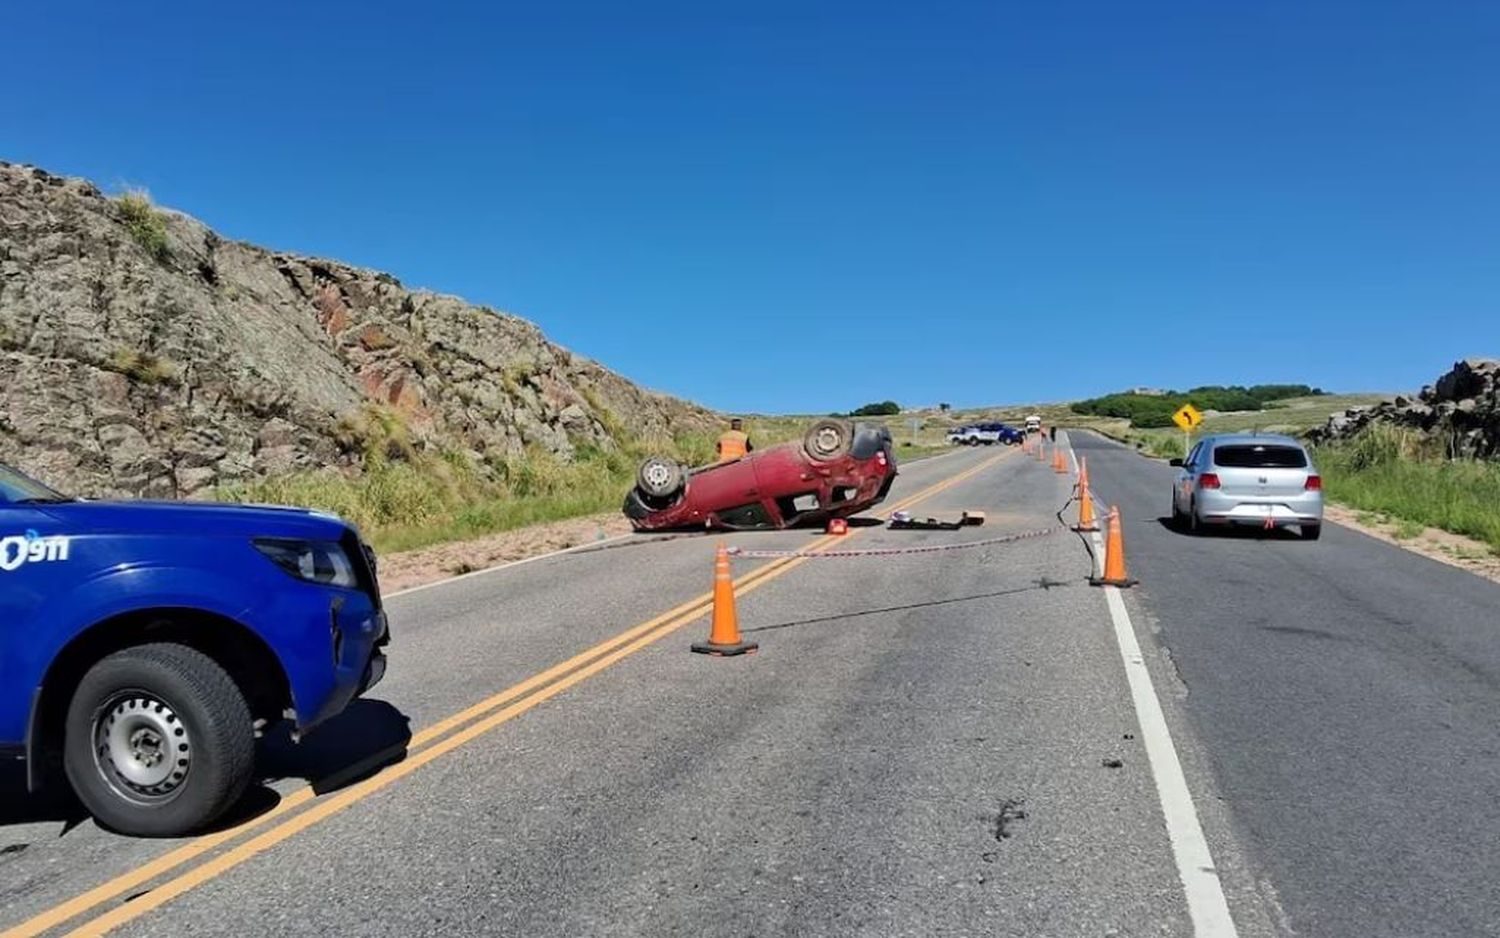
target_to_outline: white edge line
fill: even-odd
[[[382,601],[393,599],[441,586],[446,586],[464,580],[587,549],[620,541],[633,536],[633,532],[618,535],[600,540],[590,541],[574,545],[570,547],[509,562],[419,585],[387,594],[382,594]]]
[[[1166,827],[1196,937],[1203,938],[1235,938],[1238,934],[1175,746],[1122,596],[1117,587],[1103,586],[1104,591],[1148,759],[1156,785]],[[1105,547],[1100,531],[1091,534],[1097,557],[1102,558]],[[1069,454],[1073,453],[1070,437],[1067,442]]]

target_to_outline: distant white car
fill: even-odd
[[[1025,418],[1025,428],[1028,433],[1040,432],[1042,425],[1042,419],[1040,415],[1033,414]]]

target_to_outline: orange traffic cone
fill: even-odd
[[[1052,467],[1054,471],[1059,474],[1066,474],[1069,472],[1067,459],[1061,447],[1054,445]]]
[[[1095,515],[1092,498],[1085,479],[1081,485],[1080,496],[1080,504],[1077,524],[1072,529],[1078,532],[1094,532],[1099,530]]]
[[[690,648],[693,652],[718,656],[734,656],[754,652],[758,647],[757,643],[742,641],[738,626],[733,584],[728,553],[725,545],[719,544],[716,551],[711,632],[707,642],[694,643]]]
[[[1045,456],[1046,446],[1045,441],[1039,440],[1036,449],[1038,461],[1041,462],[1045,460]]]
[[[1135,581],[1129,578],[1126,572],[1123,544],[1123,537],[1118,508],[1112,505],[1109,511],[1103,577],[1090,577],[1090,584],[1098,586],[1107,585],[1124,588],[1134,585]]]

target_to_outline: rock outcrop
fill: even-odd
[[[191,217],[104,195],[92,183],[0,162],[0,459],[76,494],[180,497],[206,494],[215,486],[283,473],[332,467],[358,472],[371,426],[396,424],[409,446],[467,453],[478,463],[540,447],[567,459],[581,445],[610,448],[627,436],[667,436],[712,426],[714,414],[685,402],[644,390],[608,370],[549,342],[532,323],[451,297],[406,289],[390,275],[225,240]]]
[[[1419,430],[1442,441],[1450,456],[1477,458],[1500,458],[1500,359],[1467,359],[1457,363],[1433,385],[1425,387],[1415,399],[1400,397],[1369,407],[1352,408],[1332,416],[1324,427],[1313,430],[1308,436],[1314,442],[1326,442],[1350,438],[1376,422]]]

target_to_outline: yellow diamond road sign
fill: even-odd
[[[1173,422],[1187,433],[1203,422],[1203,415],[1190,404],[1185,404],[1172,415]]]

